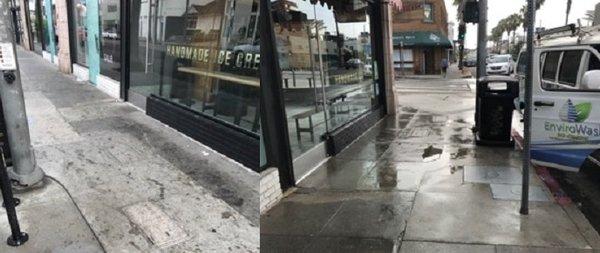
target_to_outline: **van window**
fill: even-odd
[[[554,51],[543,53],[540,60],[541,64],[541,76],[542,74],[541,86],[544,90],[559,91],[575,91],[580,90],[591,91],[589,88],[578,85],[584,73],[590,70],[600,70],[600,60],[592,51],[584,50],[568,50],[566,51]]]
[[[592,70],[600,70],[600,60],[593,54],[590,55],[589,63],[587,67],[587,71]]]
[[[559,83],[570,86],[575,87],[577,82],[579,70],[583,53],[583,51],[578,50],[576,51],[568,51],[564,52],[561,64],[558,80]]]
[[[558,68],[558,64],[560,59],[561,53],[560,51],[554,51],[556,52],[551,52],[547,54],[545,58],[543,70],[542,77],[544,80],[555,81],[556,77],[556,73]]]
[[[520,75],[525,76],[526,74],[527,60],[527,53],[525,52],[521,52],[518,58],[517,69],[517,74]]]

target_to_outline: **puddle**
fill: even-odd
[[[463,144],[468,144],[473,142],[473,140],[469,138],[465,138],[463,139],[461,135],[453,135],[450,137],[450,141],[454,143]]]
[[[465,157],[470,151],[470,149],[468,148],[459,148],[456,153],[452,153],[451,155],[451,159],[455,160],[456,159],[461,159]]]
[[[416,113],[418,110],[418,109],[410,107],[403,107],[401,110],[404,112],[412,113]]]
[[[428,162],[433,161],[440,158],[443,151],[442,149],[436,148],[431,145],[428,148],[424,149],[422,156],[424,162]]]
[[[464,166],[451,166],[450,170],[451,174],[453,174],[457,171],[465,169],[464,168]]]

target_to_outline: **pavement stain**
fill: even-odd
[[[436,148],[432,145],[430,145],[430,146],[424,149],[423,152],[422,157],[424,161],[431,161],[439,158],[443,152],[443,149],[437,148]]]

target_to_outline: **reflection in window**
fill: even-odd
[[[43,8],[41,2],[43,0],[29,0],[28,4],[32,38],[33,42],[34,50],[36,53],[41,54],[43,47],[43,28],[42,17],[41,19]]]
[[[370,23],[367,13],[369,6],[365,1],[324,1],[325,5],[315,4],[302,0],[277,0],[272,2],[272,8],[279,61],[282,72],[286,114],[288,118],[288,124],[292,153],[295,158],[320,142],[323,134],[340,127],[371,109],[376,103],[376,88],[374,74],[377,70],[377,63],[372,59]]]
[[[87,46],[86,48],[87,40],[86,15],[87,14],[86,1],[84,0],[74,0],[72,6],[73,10],[72,11],[74,27],[75,39],[75,62],[84,66],[87,66],[87,61],[86,57],[87,51]]]
[[[133,0],[131,14],[132,20],[138,20],[131,24],[131,92],[147,96],[155,95],[189,108],[253,132],[259,132],[259,96],[260,82],[259,77],[260,55],[258,23],[259,0],[193,0],[187,1]]]
[[[100,29],[99,29],[101,37],[100,45],[100,73],[115,80],[120,80],[120,40],[120,10],[119,12],[120,5],[119,0],[100,0],[99,4],[100,12]]]

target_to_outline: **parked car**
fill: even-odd
[[[345,62],[344,67],[347,69],[357,69],[364,65],[363,64],[361,60],[357,58],[352,58]]]
[[[477,58],[475,57],[467,57],[464,61],[464,66],[467,67],[476,67],[477,65]]]
[[[495,55],[493,56],[488,58],[487,63],[486,69],[486,73],[489,75],[509,75],[513,72],[515,63],[511,55]]]

